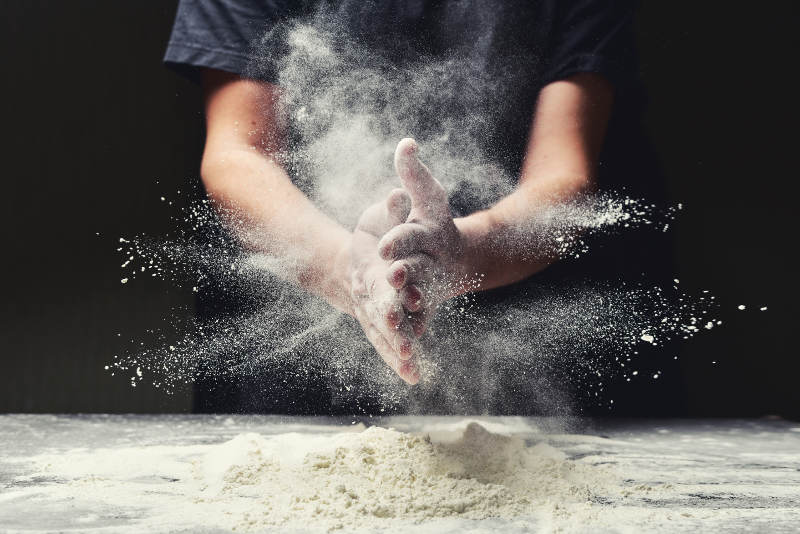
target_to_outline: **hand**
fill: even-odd
[[[404,188],[410,197],[411,208],[404,223],[393,227],[379,240],[378,249],[382,259],[391,262],[387,274],[387,280],[390,286],[398,290],[400,300],[410,315],[412,327],[417,336],[421,336],[436,308],[445,300],[463,292],[464,286],[469,284],[468,271],[466,266],[464,238],[455,223],[451,214],[445,189],[431,174],[429,170],[416,156],[418,146],[413,139],[406,138],[400,141],[395,152],[395,167]]]
[[[409,384],[416,384],[420,379],[416,356],[416,344],[411,326],[397,290],[389,284],[388,270],[391,262],[381,258],[378,252],[378,240],[389,230],[407,219],[411,208],[410,197],[401,189],[393,190],[387,199],[368,208],[362,215],[352,237],[350,260],[350,282],[353,314],[359,321],[367,337],[385,362]]]

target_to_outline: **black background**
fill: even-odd
[[[187,197],[175,193],[196,184],[203,136],[199,88],[167,71],[160,62],[174,15],[175,1],[1,0],[0,45],[3,73],[0,101],[2,124],[2,281],[0,412],[151,412],[188,410],[192,404],[189,391],[169,396],[146,385],[131,389],[125,377],[110,377],[102,367],[147,329],[158,328],[171,309],[192,309],[193,294],[153,280],[121,286],[117,240],[121,236],[162,234],[172,227],[169,218]],[[643,381],[615,404],[614,415],[757,416],[775,414],[800,418],[800,367],[795,346],[797,285],[789,261],[795,254],[798,104],[797,62],[800,3],[784,0],[753,5],[709,2],[644,2],[636,21],[642,74],[650,98],[645,123],[667,179],[670,199],[685,206],[675,226],[677,276],[688,289],[710,288],[721,300],[724,325],[681,346],[679,359],[663,370],[665,377],[682,376],[687,388],[678,398],[668,379]],[[749,306],[743,313],[735,309],[740,302]]]

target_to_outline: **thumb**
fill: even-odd
[[[439,215],[443,213],[449,215],[449,208],[445,189],[432,175],[429,170],[417,157],[418,146],[413,138],[404,138],[398,143],[395,153],[394,162],[396,171],[401,180],[403,186],[411,198],[412,209],[420,211],[427,215]]]

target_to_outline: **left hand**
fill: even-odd
[[[350,249],[350,267],[351,307],[353,315],[357,318],[370,342],[385,362],[407,383],[416,384],[420,378],[417,364],[416,341],[397,290],[389,283],[388,270],[391,263],[379,256],[377,244],[380,238],[390,229],[406,220],[410,209],[410,198],[401,188],[393,191],[386,200],[370,206],[362,215],[353,234]]]

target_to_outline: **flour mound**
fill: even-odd
[[[522,439],[492,433],[473,421],[455,440],[436,442],[429,437],[374,427],[359,432],[317,437],[289,434],[268,438],[255,434],[244,434],[218,446],[196,465],[198,476],[204,479],[201,501],[216,502],[247,497],[255,500],[242,515],[238,528],[251,531],[277,525],[326,529],[372,527],[396,520],[418,522],[438,518],[483,519],[493,517],[515,517],[570,503],[584,503],[619,483],[608,470],[567,459],[563,453],[543,443],[529,448]]]

